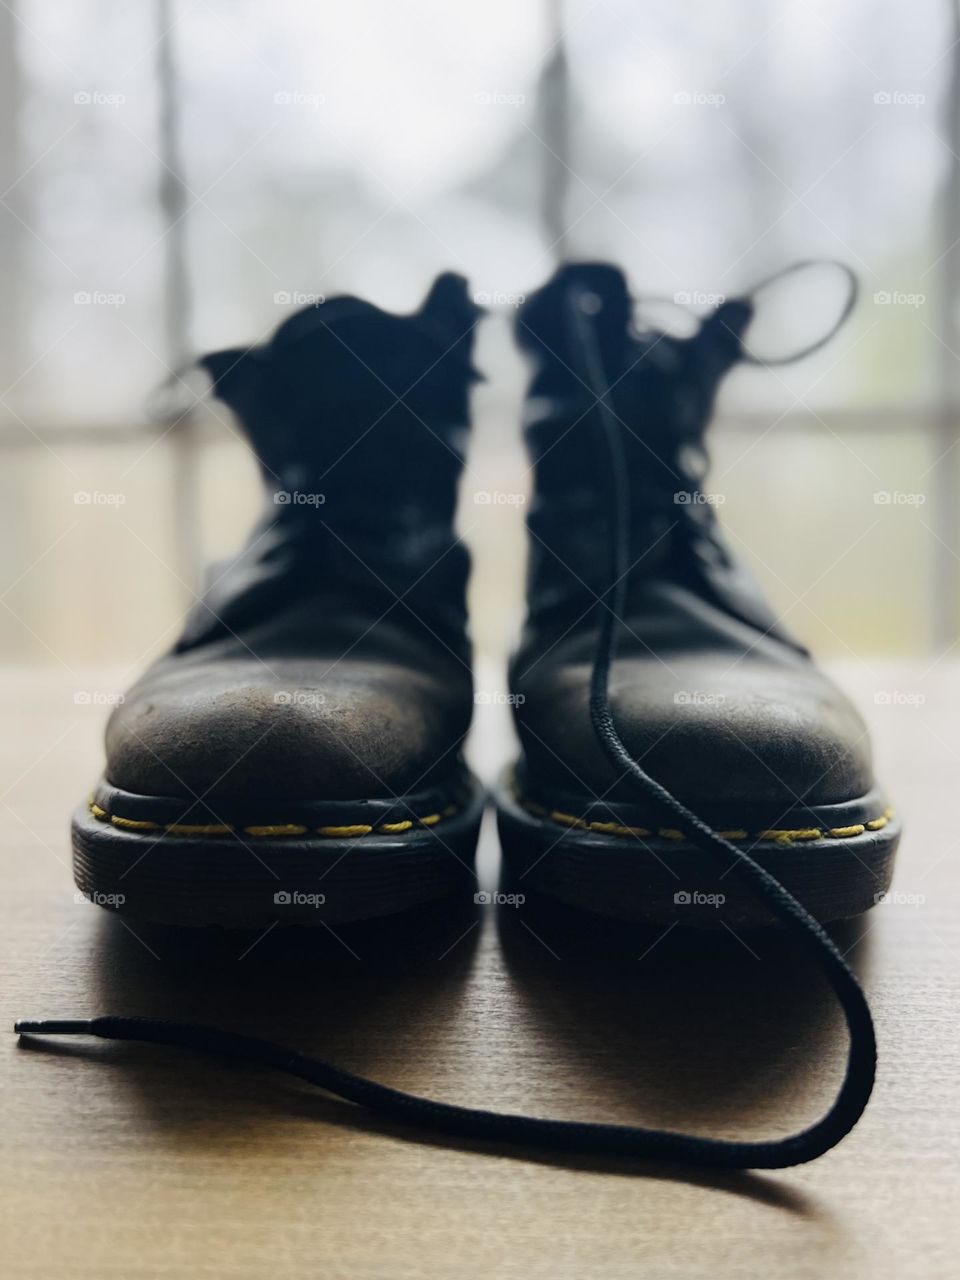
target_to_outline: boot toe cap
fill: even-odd
[[[863,795],[873,787],[873,768],[867,731],[857,711],[836,686],[813,666],[784,667],[748,662],[730,670],[730,664],[674,663],[672,671],[648,659],[629,659],[615,665],[610,687],[610,704],[616,726],[627,749],[644,770],[691,807],[732,802],[786,808],[796,804],[834,804]],[[592,729],[589,711],[589,670],[569,667],[551,672],[547,688],[530,693],[521,709],[520,730],[530,777],[552,779],[562,789],[629,799],[636,788],[606,757]]]
[[[371,664],[340,663],[329,671],[272,663],[269,670],[252,660],[249,666],[230,663],[230,670],[172,668],[155,672],[133,690],[114,712],[107,730],[107,779],[113,786],[141,795],[206,797],[208,803],[245,801],[257,795],[274,799],[361,799],[396,796],[429,782],[438,769],[453,767],[452,752],[466,728],[467,718],[449,690],[423,673]]]

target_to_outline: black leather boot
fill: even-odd
[[[535,495],[528,522],[531,551],[528,618],[511,676],[523,756],[500,791],[500,828],[507,872],[520,883],[599,914],[697,925],[770,923],[771,914],[735,863],[740,849],[785,886],[820,922],[849,917],[868,909],[888,887],[900,827],[873,775],[867,729],[854,707],[776,620],[751,578],[729,553],[701,483],[707,465],[703,438],[721,377],[746,354],[742,339],[753,310],[747,300],[727,301],[688,340],[632,328],[632,302],[622,272],[606,264],[563,267],[519,312],[516,336],[533,363],[527,438],[535,469]]]
[[[421,309],[411,316],[395,316],[350,296],[297,312],[264,346],[205,357],[218,397],[236,412],[260,462],[266,491],[266,512],[245,549],[231,564],[217,566],[174,651],[151,667],[114,711],[106,729],[106,774],[73,822],[75,876],[80,889],[101,905],[154,921],[253,927],[277,923],[345,920],[392,912],[469,886],[483,796],[460,754],[474,704],[464,606],[469,557],[452,530],[472,381],[472,333],[478,314],[459,276],[439,277]]]

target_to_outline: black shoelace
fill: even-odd
[[[582,291],[570,294],[571,319],[583,358],[585,379],[593,391],[608,460],[609,503],[614,529],[609,585],[602,600],[591,684],[590,711],[594,732],[611,762],[630,776],[657,805],[677,819],[697,847],[721,860],[746,882],[800,949],[822,970],[843,1011],[850,1039],[844,1079],[831,1107],[821,1119],[795,1135],[770,1140],[734,1141],[630,1125],[559,1120],[470,1108],[422,1097],[386,1086],[329,1063],[267,1041],[204,1026],[140,1017],[102,1017],[86,1020],[19,1020],[13,1029],[21,1035],[90,1036],[198,1050],[243,1063],[270,1068],[304,1080],[337,1097],[413,1127],[463,1139],[519,1144],[573,1153],[613,1155],[723,1169],[767,1169],[788,1167],[813,1160],[836,1145],[856,1125],[871,1095],[876,1071],[876,1040],[868,1004],[855,975],[826,931],[783,885],[746,852],[717,833],[640,767],[628,752],[616,728],[609,704],[608,685],[616,638],[616,621],[624,612],[629,564],[630,528],[629,484],[619,423],[608,402],[609,387],[591,320],[593,297]]]

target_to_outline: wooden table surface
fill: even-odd
[[[14,1018],[139,1013],[205,1021],[282,1040],[407,1089],[467,1103],[570,1117],[649,1122],[733,1136],[782,1133],[814,1117],[836,1085],[844,1047],[839,1019],[817,980],[773,940],[724,935],[706,942],[576,932],[567,921],[527,906],[476,915],[472,903],[372,927],[211,937],[131,927],[74,898],[66,826],[70,810],[98,773],[103,708],[74,702],[79,681],[68,674],[7,672],[1,680],[4,889],[0,902],[3,1121],[0,1169],[0,1251],[10,1276],[25,1277],[473,1277],[939,1277],[960,1274],[958,1027],[960,800],[960,665],[860,666],[840,672],[874,725],[881,770],[909,824],[894,888],[902,896],[841,933],[871,993],[882,1054],[877,1090],[863,1122],[843,1145],[813,1165],[777,1174],[708,1176],[611,1160],[565,1158],[424,1139],[283,1078],[173,1051],[89,1041],[18,1045]],[[483,708],[474,751],[486,771],[510,748],[497,708]],[[480,851],[484,878],[494,874],[497,836],[488,822]],[[91,673],[81,690],[111,689],[109,678]]]

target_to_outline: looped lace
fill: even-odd
[[[794,363],[822,349],[844,325],[855,307],[859,292],[859,282],[856,273],[843,261],[832,259],[803,259],[788,265],[757,283],[746,295],[745,300],[755,305],[757,297],[782,280],[811,269],[836,268],[846,279],[848,286],[847,295],[837,318],[824,334],[797,351],[778,357],[760,357],[744,346],[741,357],[743,362],[763,367],[778,367]]]
[[[855,307],[859,294],[859,279],[851,267],[840,259],[800,259],[762,279],[737,299],[750,305],[755,311],[758,298],[781,281],[806,271],[826,268],[837,269],[847,282],[847,292],[837,317],[824,333],[805,346],[781,356],[764,357],[756,354],[744,346],[739,357],[742,362],[762,367],[780,367],[798,362],[826,346],[846,322]],[[651,293],[644,293],[637,296],[639,306],[655,304],[674,309],[688,318],[692,315],[689,305],[676,297]]]

